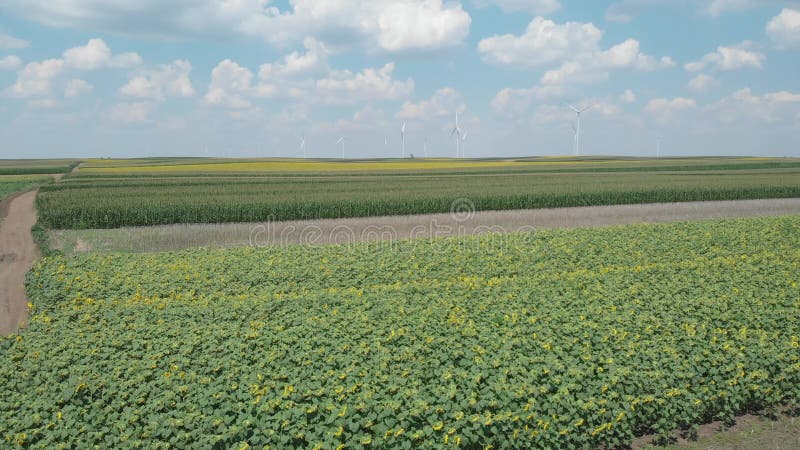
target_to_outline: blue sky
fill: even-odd
[[[429,156],[455,156],[456,142],[450,136],[457,110],[460,114],[466,157],[572,154],[574,116],[564,102],[593,107],[583,116],[582,154],[655,155],[659,139],[663,155],[800,155],[800,1],[758,0],[632,0],[598,1],[542,0],[224,0],[2,0],[0,10],[0,158],[98,156],[301,156],[300,141],[304,134],[308,157],[337,157],[342,152],[336,141],[345,135],[347,157],[400,157],[400,126],[406,121],[406,151],[422,157],[427,139]]]

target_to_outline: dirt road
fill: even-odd
[[[0,216],[2,220],[0,224],[0,335],[8,334],[16,331],[26,318],[27,312],[27,301],[24,284],[26,274],[38,256],[38,250],[31,235],[31,227],[36,223],[36,212],[34,206],[36,190],[12,196],[0,203]]]

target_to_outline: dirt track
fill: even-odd
[[[15,332],[26,319],[27,309],[27,300],[24,286],[26,274],[38,256],[38,250],[29,231],[36,221],[36,212],[34,206],[36,190],[14,195],[2,201],[0,205],[0,216],[2,220],[0,224],[0,335]]]

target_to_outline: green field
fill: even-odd
[[[0,160],[0,175],[22,175],[45,174],[62,174],[71,172],[80,162],[75,160],[55,159],[50,159],[32,160],[28,159],[12,160]]]
[[[0,175],[0,199],[15,192],[21,191],[37,185],[42,184],[53,179],[50,177],[46,177],[30,175]]]
[[[44,258],[30,273],[28,287],[33,307],[26,332],[0,341],[0,439],[7,447],[201,448],[456,448],[605,448],[625,446],[636,435],[654,433],[665,437],[673,430],[712,420],[728,420],[744,412],[797,406],[800,399],[800,217],[635,226],[440,240],[331,246],[189,251],[140,255],[112,254]]]
[[[180,223],[209,223],[354,217],[449,212],[454,200],[467,198],[479,210],[497,210],[609,204],[794,197],[800,196],[800,161],[789,159],[751,158],[710,158],[649,160],[607,159],[566,159],[541,158],[516,160],[479,160],[454,163],[458,168],[441,170],[441,160],[366,162],[308,162],[286,161],[222,162],[211,160],[202,165],[197,159],[181,164],[171,161],[150,164],[112,161],[90,162],[76,175],[41,190],[37,201],[42,223],[49,228],[103,228]],[[333,172],[317,172],[332,167]]]

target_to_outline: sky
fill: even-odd
[[[215,0],[0,0],[0,158],[189,156],[292,157],[308,156],[361,158],[414,156],[455,157],[457,141],[451,134],[458,111],[465,157],[487,157],[573,154],[575,115],[566,104],[591,108],[582,115],[581,154],[658,156],[712,155],[800,156],[800,1],[757,0]],[[405,154],[400,141],[405,122]]]

